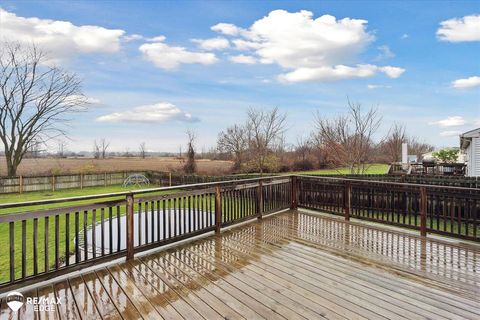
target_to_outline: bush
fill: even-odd
[[[457,149],[450,149],[446,148],[441,150],[440,150],[437,152],[433,152],[432,155],[434,158],[439,160],[443,162],[456,162],[458,158],[459,150]]]
[[[293,170],[298,171],[304,171],[313,170],[314,168],[314,167],[313,163],[309,160],[305,159],[306,160],[295,161],[293,165]]]

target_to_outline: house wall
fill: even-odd
[[[467,168],[467,176],[480,176],[480,138],[472,138],[472,140],[469,146],[466,151],[467,157],[468,157]]]

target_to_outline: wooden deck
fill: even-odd
[[[301,212],[290,211],[273,216],[186,244],[93,271],[26,292],[24,296],[57,297],[62,301],[55,312],[33,312],[32,306],[26,305],[19,312],[18,319],[52,318],[71,319],[231,319],[383,319],[480,319],[480,303],[479,248],[472,245],[457,245],[398,232]],[[0,319],[17,318],[2,298]]]

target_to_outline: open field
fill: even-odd
[[[149,157],[144,159],[138,158],[125,158],[120,157],[116,158],[99,159],[87,158],[46,158],[24,159],[21,164],[18,171],[18,175],[44,175],[74,173],[84,173],[103,172],[122,171],[149,170],[156,171],[177,171],[181,170],[184,164],[184,160],[172,157]],[[227,174],[230,170],[232,166],[232,162],[228,161],[210,160],[201,159],[196,161],[199,174],[218,175]],[[0,176],[6,176],[6,171],[5,158],[0,156]]]

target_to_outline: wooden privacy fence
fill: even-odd
[[[219,232],[222,228],[252,219],[290,207],[292,202],[292,181],[290,177],[270,177],[217,183],[205,183],[180,187],[168,187],[126,192],[10,204],[0,204],[0,238],[3,233],[4,240],[0,249],[0,263],[5,262],[0,274],[0,293],[13,288],[46,279],[120,257],[132,258],[135,253],[172,243],[214,231]],[[2,210],[15,211],[20,213],[1,214]],[[36,210],[38,206],[52,206],[48,209]]]
[[[350,217],[420,230],[422,236],[428,232],[472,240],[480,241],[480,189],[432,185],[371,181],[352,179],[317,177],[306,177],[302,176],[297,178],[299,199],[298,206],[311,209],[345,216],[348,221]]]
[[[146,176],[152,184],[159,186],[177,186],[189,184],[193,184],[234,180],[240,180],[248,178],[257,178],[261,175],[238,175],[216,176],[192,175],[187,175],[180,173],[149,171],[123,171],[121,172],[114,172],[75,174],[68,174],[44,176],[28,176],[6,177],[0,177],[0,194],[29,192],[36,191],[54,191],[58,190],[78,188],[82,189],[88,187],[118,185],[122,185],[128,176],[134,174],[141,174]]]
[[[145,173],[136,171],[132,172],[122,171],[124,172],[111,172],[97,173],[60,175],[40,176],[28,176],[6,177],[0,177],[0,194],[13,193],[19,193],[37,191],[54,191],[64,189],[81,188],[99,186],[121,185],[130,174],[134,174],[138,173],[143,174]]]

